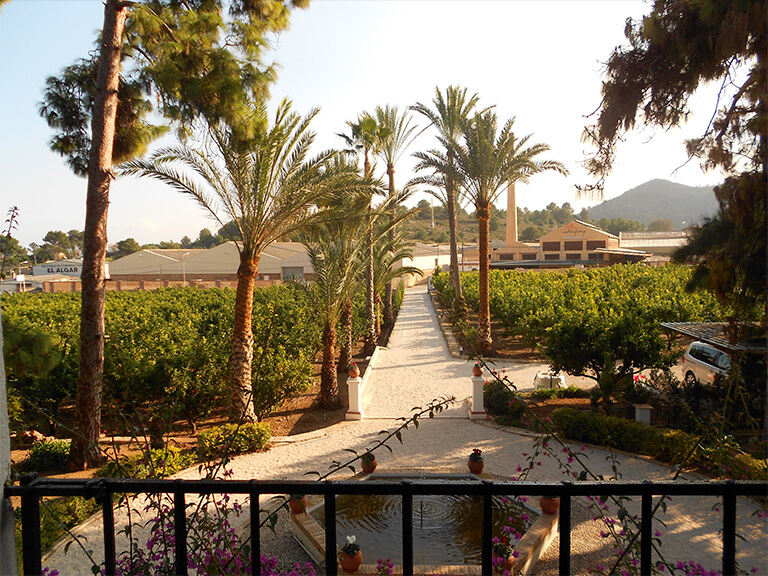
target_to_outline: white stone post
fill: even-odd
[[[487,414],[484,408],[484,401],[483,390],[486,379],[482,376],[472,376],[472,403],[469,416],[470,420],[483,420],[487,419]]]
[[[348,378],[347,380],[349,401],[349,408],[346,414],[346,420],[362,420],[362,403],[361,399],[362,393],[362,379],[358,377],[356,378]]]

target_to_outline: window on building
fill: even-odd
[[[567,250],[581,251],[583,248],[583,241],[578,240],[580,241],[565,241],[564,244],[564,249]]]
[[[590,260],[602,260],[603,258],[602,254],[598,253],[589,253],[587,259]]]
[[[579,253],[566,253],[566,259],[569,260],[580,260],[581,258],[581,254]]]
[[[559,254],[545,254],[545,260],[559,260]]]
[[[606,244],[605,240],[588,240],[587,243],[587,250],[594,250],[598,248],[605,248]]]
[[[559,252],[560,250],[560,242],[543,242],[543,250],[546,251],[555,251]]]
[[[522,256],[522,260],[535,260],[536,258],[536,254],[534,253],[523,253]]]

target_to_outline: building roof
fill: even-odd
[[[618,240],[618,237],[601,229],[593,224],[578,220],[574,220],[569,223],[548,232],[539,239],[540,243],[546,241],[552,238],[560,238],[565,234],[577,232],[586,233],[586,232],[593,233],[599,237]]]
[[[638,250],[625,248],[598,248],[593,250],[594,252],[598,253],[602,253],[623,255],[640,256],[645,256],[650,254],[642,250]]]
[[[661,327],[685,335],[726,351],[741,351],[753,353],[766,353],[765,329],[762,327],[762,335],[732,343],[728,340],[727,331],[730,323],[724,322],[662,322]],[[749,324],[753,329],[760,331],[761,327],[756,324]]]

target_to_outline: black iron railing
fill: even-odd
[[[6,487],[6,495],[22,497],[23,571],[29,575],[41,575],[40,499],[44,497],[78,496],[95,499],[102,504],[106,575],[110,576],[116,573],[116,557],[113,494],[171,494],[174,500],[175,570],[178,575],[187,575],[187,546],[185,513],[186,495],[237,494],[250,496],[250,531],[253,574],[260,574],[259,496],[266,495],[300,493],[324,496],[325,508],[326,574],[336,575],[336,495],[353,494],[375,494],[398,495],[403,498],[403,573],[407,576],[413,575],[413,550],[412,501],[414,495],[467,495],[483,497],[482,544],[482,574],[492,574],[492,497],[497,495],[516,496],[559,496],[561,500],[559,524],[559,574],[570,574],[571,528],[571,499],[576,496],[639,496],[641,500],[640,531],[640,574],[650,574],[652,570],[652,517],[654,496],[718,496],[722,498],[722,574],[736,574],[736,519],[738,495],[768,497],[768,482],[710,482],[688,483],[656,482],[611,482],[543,483],[495,481],[405,480],[394,482],[327,481],[323,482],[210,480],[127,480],[109,479],[85,480],[41,479],[28,475],[20,486]]]

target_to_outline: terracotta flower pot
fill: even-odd
[[[560,504],[560,501],[558,497],[548,497],[542,496],[539,501],[541,509],[543,513],[552,515],[558,512]]]
[[[472,370],[475,377],[479,377],[483,375],[483,368],[477,365],[474,365]]]
[[[369,474],[373,473],[377,466],[377,461],[375,457],[369,460],[365,459],[361,459],[361,467],[363,472]]]
[[[291,498],[288,502],[289,508],[294,514],[298,514],[305,513],[308,505],[308,499],[305,495],[300,498]]]
[[[349,378],[358,378],[360,375],[360,370],[358,366],[354,365],[355,366],[350,367],[348,371]]]
[[[507,572],[511,573],[515,562],[515,557],[511,555],[505,558],[499,556],[494,553],[493,556],[493,560],[492,564],[496,572],[500,573]]]
[[[339,563],[343,571],[347,573],[355,573],[360,567],[363,560],[362,552],[359,549],[354,556],[350,556],[344,552],[340,552],[338,557]]]
[[[470,459],[468,461],[468,467],[471,473],[476,474],[480,474],[482,471],[484,466],[484,462]]]

